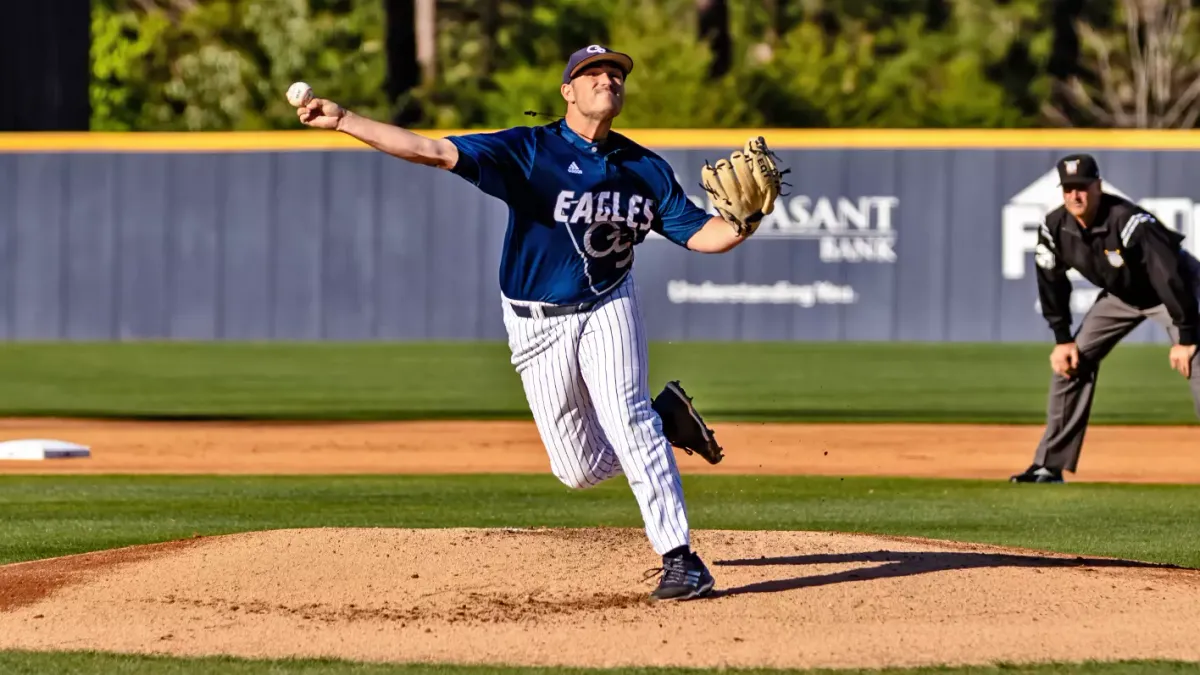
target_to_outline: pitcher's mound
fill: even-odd
[[[695,544],[717,578],[719,593],[711,599],[682,603],[651,603],[646,600],[655,580],[642,581],[643,571],[659,564],[641,530],[480,530],[308,529],[241,534],[0,567],[0,647],[268,657],[323,656],[368,660],[599,666],[638,665],[852,667],[1015,661],[1145,658],[1200,659],[1200,572],[1115,560],[1051,555],[925,540],[803,532],[696,532]]]

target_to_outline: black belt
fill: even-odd
[[[545,317],[553,317],[569,315],[588,311],[598,304],[599,299],[571,305],[549,305],[540,307],[541,315]],[[531,306],[510,303],[511,308],[516,316],[524,318],[533,318],[534,314],[533,310]]]

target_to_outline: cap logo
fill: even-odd
[[[599,45],[592,45],[586,48],[586,52],[590,54],[596,54],[605,53],[607,50],[603,47]]]
[[[1067,173],[1071,175],[1077,174],[1078,170],[1078,165],[1080,160],[1068,160],[1064,162],[1064,165]]]

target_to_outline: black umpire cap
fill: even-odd
[[[599,62],[609,62],[621,69],[626,76],[633,70],[633,59],[626,54],[613,51],[601,45],[594,44],[578,50],[571,55],[563,73],[563,84],[569,83],[583,67]]]
[[[1100,179],[1098,164],[1094,157],[1088,154],[1072,154],[1060,159],[1057,164],[1057,169],[1060,180],[1060,186],[1086,186]]]

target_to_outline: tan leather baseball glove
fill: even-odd
[[[741,236],[749,236],[756,231],[762,218],[773,211],[774,203],[780,192],[782,172],[778,168],[775,155],[770,151],[764,138],[760,136],[748,140],[743,149],[734,151],[728,159],[722,158],[711,166],[707,161],[701,171],[701,182],[703,187],[712,197],[713,205],[721,217],[731,224]]]

